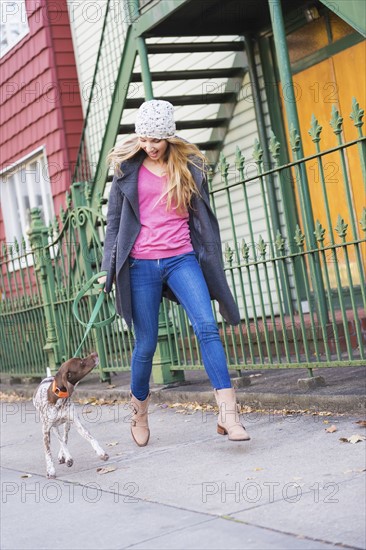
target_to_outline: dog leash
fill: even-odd
[[[80,344],[73,357],[77,357],[88,334],[92,328],[101,328],[112,323],[116,315],[116,311],[113,303],[108,298],[108,294],[103,291],[104,283],[95,284],[95,281],[101,277],[106,276],[108,272],[100,272],[92,276],[85,284],[78,293],[73,303],[72,310],[74,315],[78,322],[86,328],[86,329]],[[81,320],[78,314],[78,306],[80,301],[88,292],[93,285],[94,289],[88,295],[99,294],[98,298],[95,304],[89,320],[87,323]],[[106,319],[98,322],[95,321],[97,317],[105,299],[108,300],[108,307],[110,316]]]

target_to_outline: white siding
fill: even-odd
[[[125,2],[111,2],[102,47],[100,46],[103,27],[105,20],[107,1],[95,2],[87,0],[79,2],[68,0],[68,4],[74,45],[83,104],[84,116],[87,111],[90,93],[95,78],[94,91],[89,114],[86,137],[90,163],[93,171],[98,164],[100,148],[104,134],[110,108],[123,47],[126,25]],[[99,50],[101,51],[97,74],[95,71]]]
[[[100,42],[107,1],[92,2],[88,0],[77,1],[73,0],[68,0],[68,8],[74,48],[83,106],[84,116],[87,108],[90,89],[93,79],[98,51]]]

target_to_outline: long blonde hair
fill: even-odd
[[[177,137],[166,138],[168,145],[164,155],[164,160],[167,164],[167,187],[163,195],[167,197],[167,210],[171,210],[174,206],[180,214],[191,206],[192,196],[199,194],[196,184],[188,167],[188,162],[201,170],[206,174],[208,170],[208,164],[206,158],[195,145],[185,141]],[[139,144],[139,137],[134,134],[120,145],[113,148],[107,156],[107,162],[114,167],[115,172],[122,174],[121,165],[122,162],[132,158],[142,149]]]

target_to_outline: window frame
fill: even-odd
[[[1,0],[0,7],[0,15],[1,25],[4,26],[5,37],[11,36],[10,27],[23,22],[23,25],[19,25],[21,30],[20,30],[19,34],[15,40],[7,43],[7,45],[3,48],[0,42],[0,59],[6,55],[11,49],[21,42],[21,40],[30,33],[30,31],[27,14],[25,0]],[[4,11],[7,4],[17,4],[20,8],[20,19],[16,19],[9,17],[6,20]],[[24,15],[26,19],[25,23],[22,19]]]
[[[29,213],[32,208],[37,207],[41,209],[43,216],[43,223],[47,226],[53,221],[55,216],[51,183],[48,170],[47,157],[43,146],[33,151],[28,155],[18,160],[8,167],[0,172],[0,189],[5,237],[5,242],[10,244],[17,240],[21,248],[23,237],[25,241],[25,250],[21,250],[21,254],[29,252],[31,248],[27,232],[30,226],[30,218]],[[33,176],[36,172],[31,168],[35,163],[39,163],[38,167],[39,181]],[[26,208],[24,204],[24,197],[28,197],[29,208]],[[14,265],[14,269],[20,269],[19,261]],[[37,197],[41,196],[41,203],[37,205]],[[22,171],[26,177],[25,181],[22,181]],[[14,210],[17,210],[16,220],[14,221]],[[10,235],[8,231],[15,232],[15,235]],[[22,193],[25,185],[26,194]],[[5,209],[4,204],[10,206]],[[13,213],[9,215],[9,211]]]

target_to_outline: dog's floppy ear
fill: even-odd
[[[70,397],[74,390],[74,386],[69,382],[68,378],[70,373],[65,362],[61,366],[58,372],[56,373],[54,381],[54,385],[56,389],[56,396],[58,392],[60,397]]]

